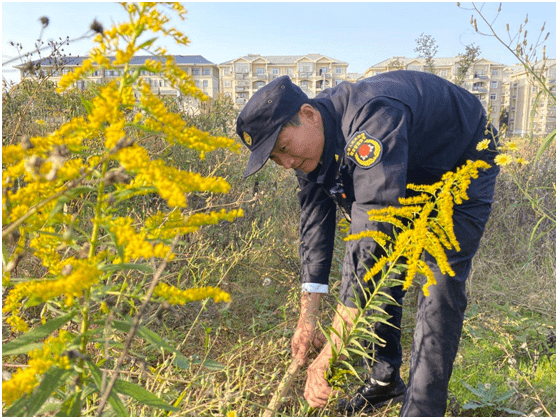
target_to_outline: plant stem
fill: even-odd
[[[177,244],[181,234],[177,234],[174,239],[170,249],[167,255],[155,273],[153,279],[147,292],[144,300],[133,320],[133,322],[126,340],[124,349],[118,359],[112,376],[103,393],[98,406],[96,414],[97,416],[101,416],[118,376],[124,360],[128,353],[133,339],[139,328],[141,319],[147,306],[150,301],[156,286],[169,261],[169,258]]]

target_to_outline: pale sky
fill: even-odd
[[[454,2],[213,2],[204,1],[183,3],[188,13],[186,21],[175,20],[176,26],[188,36],[191,42],[188,47],[172,45],[170,40],[162,41],[170,53],[184,55],[201,55],[216,65],[248,54],[275,55],[302,55],[315,52],[349,64],[349,72],[362,73],[369,67],[394,56],[417,57],[415,40],[423,33],[434,37],[438,46],[437,58],[451,57],[464,52],[466,45],[473,43],[481,48],[483,58],[508,65],[517,63],[515,57],[494,39],[477,34],[469,23],[473,11],[460,8]],[[2,2],[2,63],[19,56],[9,41],[22,43],[24,52],[33,50],[34,43],[41,32],[40,17],[47,16],[51,22],[42,35],[43,41],[68,37],[77,38],[87,32],[92,21],[96,19],[107,28],[114,22],[122,22],[127,17],[121,6],[111,2]],[[545,21],[545,32],[551,32],[547,42],[547,57],[556,58],[556,2],[503,2],[501,13],[494,24],[499,35],[507,40],[506,23],[510,24],[510,32],[515,35],[528,14],[528,42],[534,43]],[[87,55],[93,44],[87,39],[66,47],[64,52],[82,56]],[[499,3],[485,3],[483,11],[491,22],[495,17]],[[3,65],[3,77],[17,80],[18,72],[11,66],[19,63]],[[488,31],[487,27],[475,12],[481,30]],[[471,3],[462,2],[461,7],[471,8]]]

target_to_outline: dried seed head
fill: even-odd
[[[54,164],[52,168],[45,176],[45,179],[50,182],[54,181],[57,177],[58,169]]]
[[[107,186],[112,184],[115,183],[124,183],[126,184],[130,182],[132,178],[127,174],[126,174],[124,169],[123,167],[119,167],[119,168],[110,171],[105,174],[104,179],[103,179]]]
[[[47,27],[48,27],[49,23],[49,18],[45,16],[41,17],[40,16],[39,20],[41,23],[43,27],[43,29]]]
[[[70,154],[70,152],[66,144],[63,144],[56,147],[56,148],[51,151],[51,156],[58,156],[64,158],[68,157]]]
[[[23,150],[28,150],[34,148],[34,146],[27,135],[23,135],[25,136],[22,136],[20,141],[20,145]]]
[[[6,266],[6,272],[11,272],[16,268],[19,263],[21,259],[21,254],[17,253],[16,253]]]
[[[104,31],[102,24],[95,19],[94,20],[90,26],[90,29],[97,33],[102,35]]]
[[[39,174],[39,172],[45,160],[38,156],[34,155],[29,159],[25,162],[25,167],[28,172],[32,174]]]
[[[76,256],[79,259],[87,259],[89,256],[90,244],[89,242],[85,242],[82,247],[78,252]]]
[[[71,274],[73,270],[73,266],[71,264],[67,264],[62,268],[61,273],[63,276],[67,276]]]

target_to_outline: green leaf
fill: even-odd
[[[76,417],[81,416],[81,411],[83,403],[82,392],[78,392],[71,395],[65,400],[57,414],[54,416],[61,417]]]
[[[49,398],[58,386],[60,382],[73,372],[56,367],[52,367],[44,374],[40,384],[29,397],[23,397],[11,406],[4,414],[5,417],[16,416],[24,416],[29,417],[34,416]]]
[[[118,396],[113,388],[108,398],[108,401],[118,416],[126,417],[130,415],[129,414],[125,406]],[[86,361],[87,364],[91,373],[91,376],[97,387],[99,391],[103,387],[102,382],[102,373],[98,366],[94,363],[90,361]]]
[[[145,42],[138,47],[138,49],[142,49],[147,47],[153,44],[153,42],[157,40],[158,38],[156,37],[151,39],[150,39]]]
[[[146,273],[153,273],[153,269],[149,265],[145,264],[133,263],[123,263],[119,264],[115,264],[105,265],[99,268],[101,271],[108,272],[126,270],[137,270]]]
[[[80,98],[81,102],[87,113],[88,114],[90,115],[93,109],[93,105],[91,101],[87,100],[80,94]]]
[[[542,145],[540,146],[535,158],[535,162],[537,162],[545,151],[555,139],[556,135],[556,129],[554,129],[543,141]]]
[[[75,313],[73,312],[68,314],[51,320],[40,326],[39,326],[10,342],[2,345],[2,356],[26,353],[38,346],[38,344],[33,343],[47,336],[71,320]]]
[[[118,379],[117,379],[114,386],[114,390],[119,393],[129,396],[133,398],[142,404],[167,410],[176,411],[179,409],[175,407],[166,403],[147,390],[137,384]]]
[[[180,368],[185,369],[189,368],[192,362],[181,353],[177,351],[161,337],[143,326],[138,327],[138,336],[142,337],[158,348],[161,348],[171,353],[175,353],[175,358],[173,362],[174,365]],[[131,322],[117,321],[116,320],[111,323],[115,328],[126,333],[129,333],[131,326]]]

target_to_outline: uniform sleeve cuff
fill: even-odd
[[[303,283],[302,286],[302,290],[303,292],[316,293],[322,293],[327,294],[328,292],[328,285],[326,284],[310,283]]]

